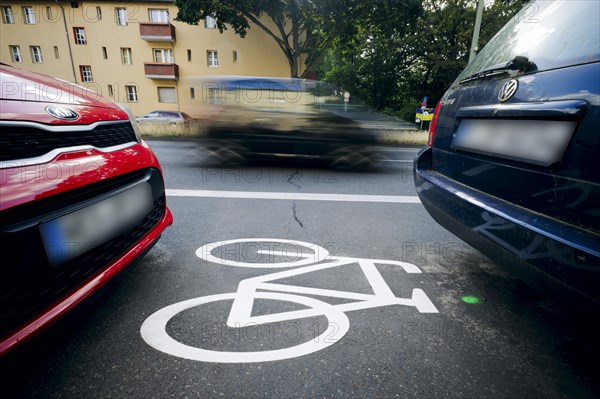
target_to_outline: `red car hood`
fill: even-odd
[[[49,124],[87,124],[102,120],[108,121],[113,120],[127,120],[129,115],[112,102],[105,99],[100,94],[80,86],[44,75],[5,65],[0,65],[0,101],[2,105],[0,109],[0,120],[10,120],[31,121]],[[55,118],[45,111],[45,106],[58,104],[66,106],[80,113],[80,118],[74,121],[67,121]]]

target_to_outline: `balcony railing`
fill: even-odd
[[[152,79],[177,80],[179,77],[179,69],[177,64],[171,63],[144,63],[145,77]]]
[[[140,30],[140,34],[142,39],[147,41],[158,42],[175,42],[176,40],[175,27],[171,24],[167,22],[163,23],[153,22],[139,22]]]

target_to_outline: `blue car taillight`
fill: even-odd
[[[435,131],[438,117],[441,110],[441,106],[442,102],[440,101],[439,101],[436,106],[434,110],[434,113],[433,118],[429,127],[429,131],[428,144],[429,147],[432,147],[435,136]]]

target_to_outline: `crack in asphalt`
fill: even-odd
[[[296,206],[297,206],[295,202],[294,201],[292,208],[292,214],[294,219],[299,225],[302,229],[304,227],[303,224],[298,217],[297,214]]]
[[[303,187],[293,182],[294,177],[295,179],[299,174],[299,169],[297,169],[287,178],[287,182],[293,185],[297,188],[301,189]]]

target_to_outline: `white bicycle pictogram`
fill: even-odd
[[[204,245],[195,252],[198,257],[212,263],[228,266],[271,269],[284,268],[289,269],[242,280],[236,292],[199,297],[176,303],[159,310],[146,319],[141,327],[142,338],[152,347],[167,354],[191,360],[220,363],[251,363],[290,359],[319,351],[341,340],[351,327],[346,312],[396,305],[413,307],[421,313],[438,313],[437,309],[422,289],[413,288],[411,298],[400,298],[396,297],[375,265],[398,266],[408,274],[422,273],[416,265],[400,261],[334,256],[321,246],[300,241],[268,238],[250,238],[218,242]],[[261,325],[322,316],[328,319],[328,327],[324,332],[310,341],[289,347],[275,350],[240,352],[215,351],[187,345],[174,339],[167,333],[167,324],[175,316],[189,309],[212,302],[234,300],[227,319],[227,327],[237,328],[250,325]],[[358,264],[372,289],[373,294],[282,284],[273,281],[328,269],[349,267]],[[226,246],[253,242],[257,248],[268,247],[256,251],[257,256],[269,256],[269,263],[252,263],[216,256],[212,253]],[[309,308],[264,315],[252,315],[255,299],[263,299],[296,303]],[[311,296],[345,299],[351,301],[338,304],[331,304]],[[294,248],[294,256],[290,256],[289,247]],[[285,251],[278,250],[277,246],[285,246]]]

